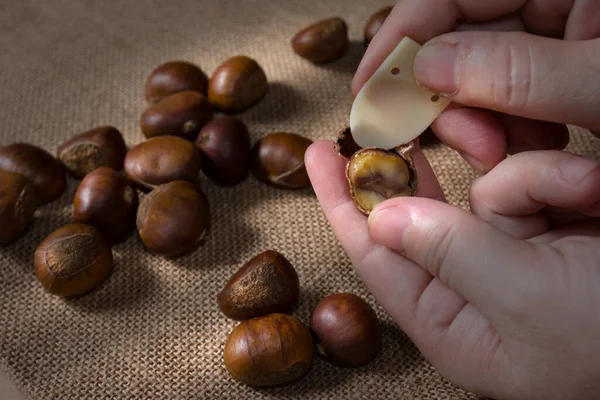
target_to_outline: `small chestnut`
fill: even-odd
[[[253,147],[251,151],[251,168],[255,176],[262,181],[276,187],[291,189],[298,189],[310,187],[311,185],[304,163],[304,158],[306,150],[313,142],[309,139],[294,133],[280,132],[276,132],[268,135],[259,140]]]
[[[250,319],[235,327],[228,337],[224,350],[224,364],[230,375],[236,380],[253,387],[263,387],[287,384],[299,380],[307,374],[313,362],[315,350],[310,331],[307,326],[293,316],[282,314],[270,314],[265,316]]]
[[[218,295],[217,300],[219,308],[227,317],[238,320],[242,320],[278,312],[285,312],[295,303],[299,295],[299,279],[296,271],[290,262],[281,254],[272,250],[268,250],[259,254],[250,260],[234,274],[226,285]]]
[[[93,289],[106,279],[113,269],[113,255],[110,247],[96,228],[85,224],[70,224],[57,229],[45,238],[37,248],[34,254],[34,265],[36,275],[42,285],[48,292],[58,296],[65,297],[79,296],[85,294]]]
[[[38,200],[35,196],[32,185],[24,176],[14,172],[0,170],[0,246],[9,245],[15,241],[26,231],[32,220],[38,204]]]
[[[141,118],[140,125],[142,132],[146,138],[150,138],[158,136],[169,135],[179,136],[191,140],[196,138],[201,128],[213,118],[213,110],[205,95],[194,91],[185,91],[174,94],[147,108],[143,113]]]
[[[145,141],[130,149],[125,158],[124,169],[127,177],[143,190],[152,189],[158,185],[178,180],[186,180],[192,182],[197,182],[200,174],[201,158],[199,150],[191,141],[175,136],[159,136]]]
[[[333,61],[339,59],[346,53],[349,43],[347,23],[341,18],[337,17],[333,17],[315,23],[307,27],[296,33],[292,39],[292,47],[295,53],[308,60],[315,63],[324,63]]]
[[[368,46],[383,24],[393,9],[393,6],[386,6],[375,13],[369,18],[365,26],[364,31],[364,41],[366,46]]]
[[[382,338],[378,319],[376,313],[366,301],[352,293],[339,293],[327,297],[321,300],[312,312],[310,322],[311,328],[316,338],[317,346],[317,351],[321,356],[335,364],[342,366],[353,367],[363,366],[370,362],[379,354],[382,344]]]
[[[127,178],[118,172],[108,167],[100,167],[88,174],[81,182],[75,194],[73,212],[74,222],[88,224],[97,228],[109,244],[113,245],[123,241],[127,238],[134,228],[138,203],[138,196],[136,191],[131,185]]]
[[[195,143],[200,150],[202,159],[201,168],[205,175],[218,184],[224,186],[236,185],[247,177],[249,170],[250,137],[246,125],[241,121],[233,117],[226,117],[212,120],[202,128]]]
[[[0,169],[15,172],[24,176],[32,185],[36,196],[41,204],[49,203],[55,200],[62,195],[66,188],[66,175],[62,164],[49,153],[41,148],[25,143],[15,143],[10,145],[0,148]]]
[[[138,209],[136,222],[139,235],[142,242],[149,251],[159,255],[175,257],[191,251],[202,243],[209,228],[211,216],[208,200],[198,185],[187,181],[175,181],[157,187],[142,200]]]
[[[58,147],[57,156],[70,174],[76,178],[82,178],[97,168],[105,166],[117,170],[121,170],[123,166],[124,158],[127,151],[126,144],[120,131],[111,126],[102,126],[87,131],[73,137]]]
[[[208,77],[202,69],[193,63],[185,61],[169,61],[159,66],[151,72],[146,81],[145,86],[145,99],[151,104],[156,103],[173,94],[185,91],[195,91],[207,95]]]
[[[208,97],[211,104],[216,108],[225,113],[237,113],[245,110],[256,104],[267,94],[269,85],[265,73],[259,64],[253,59],[246,56],[236,56],[227,60],[217,67],[213,73],[209,81],[208,92]]]

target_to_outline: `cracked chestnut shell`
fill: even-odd
[[[36,249],[34,256],[34,264],[36,276],[47,291],[55,295],[64,297],[79,296],[87,293],[96,287],[109,276],[113,267],[113,255],[110,247],[96,228],[85,224],[70,224],[57,229],[45,238]]]
[[[414,147],[414,142],[394,148],[390,150],[374,148],[360,148],[353,139],[349,127],[344,127],[338,136],[336,146],[339,154],[348,159],[346,170],[346,175],[349,186],[350,193],[354,203],[361,212],[367,215],[380,203],[390,198],[399,197],[414,196],[418,188],[418,178],[410,152]]]
[[[234,328],[228,337],[224,350],[224,364],[230,375],[236,380],[253,387],[263,387],[287,384],[299,380],[307,374],[313,362],[315,350],[309,328],[293,316],[277,313],[247,320]]]
[[[178,136],[185,138],[189,140],[194,140],[203,126],[213,118],[213,110],[205,95],[194,91],[185,91],[174,94],[147,108],[143,113],[141,118],[140,125],[142,132],[146,138],[169,135]]]
[[[38,204],[38,200],[35,196],[33,188],[29,181],[23,176],[14,172],[0,170],[0,246],[5,246],[11,244],[24,234],[32,220]]]
[[[122,169],[125,155],[127,151],[126,144],[120,131],[111,126],[102,126],[87,131],[73,137],[58,147],[57,156],[70,174],[76,178],[82,178],[97,168],[102,167],[108,167],[118,171]]]
[[[367,22],[364,29],[364,42],[367,47],[380,29],[387,18],[393,9],[393,6],[388,6],[379,10],[370,17]]]
[[[226,285],[218,295],[217,300],[219,308],[227,317],[237,320],[241,320],[289,310],[299,297],[299,279],[296,271],[290,262],[281,254],[272,250],[268,250],[259,254],[250,260],[234,274]]]
[[[308,60],[315,63],[324,63],[333,61],[342,57],[347,50],[349,41],[347,24],[342,18],[334,17],[319,21],[307,27],[296,33],[292,39],[292,47],[295,53]]]
[[[43,149],[26,143],[15,143],[10,145],[0,148],[0,169],[15,172],[24,176],[32,185],[36,196],[41,204],[49,203],[55,200],[62,195],[66,188],[66,173],[61,163],[49,153]]]
[[[198,66],[190,62],[184,61],[169,61],[155,68],[148,77],[145,84],[145,98],[148,103],[153,104],[158,102],[167,97],[179,92],[188,91],[195,91],[206,95],[208,86],[208,77],[204,71]]]
[[[75,194],[73,206],[73,217],[75,222],[88,224],[97,228],[109,244],[113,245],[126,240],[134,228],[138,201],[138,196],[136,191],[132,186],[127,178],[118,172],[108,167],[100,167],[89,174],[82,180]]]
[[[366,301],[352,293],[340,293],[326,297],[320,301],[311,314],[311,329],[315,336],[318,354],[333,363],[341,366],[356,367],[365,365],[372,361],[380,352],[382,344],[382,340],[379,323],[376,313]]]
[[[259,140],[253,147],[251,153],[251,168],[254,175],[260,180],[275,187],[290,189],[300,189],[310,187],[311,185],[304,163],[304,156],[307,149],[313,142],[309,139],[294,133],[282,132],[276,132],[268,135]]]

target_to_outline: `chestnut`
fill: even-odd
[[[382,345],[382,340],[379,322],[375,312],[365,300],[352,293],[340,293],[326,297],[320,301],[312,312],[310,320],[311,329],[316,339],[318,354],[333,363],[341,366],[356,367],[365,365],[372,361],[380,352]]]
[[[218,305],[223,314],[232,319],[241,320],[261,316],[268,314],[287,311],[296,301],[299,295],[299,279],[296,271],[290,262],[281,254],[272,250],[267,250],[254,257],[235,273],[217,296]]]
[[[43,149],[27,143],[15,143],[10,145],[0,148],[0,169],[15,172],[24,176],[32,184],[35,195],[41,204],[49,203],[55,200],[62,195],[66,188],[66,175],[62,164],[49,153]]]
[[[34,266],[36,275],[42,285],[49,293],[63,297],[79,296],[87,293],[96,287],[109,276],[113,267],[113,256],[110,247],[96,228],[89,225],[76,223],[64,226],[52,232],[38,246],[34,254]]]
[[[258,103],[268,92],[268,81],[264,71],[258,63],[253,59],[246,56],[236,56],[227,60],[218,66],[213,73],[209,81],[208,90],[208,97],[211,104],[219,110],[225,113],[235,113],[243,111]]]
[[[282,314],[271,314],[264,316],[250,319],[235,327],[228,337],[224,350],[224,364],[230,375],[236,380],[253,387],[263,387],[287,384],[299,380],[307,374],[313,362],[315,349],[309,328],[293,316]]]
[[[366,46],[368,46],[383,24],[393,9],[393,6],[386,6],[375,13],[369,18],[365,26],[364,31],[364,41]]]
[[[24,176],[14,172],[0,170],[0,246],[5,246],[14,242],[26,231],[32,220],[38,204],[32,185]]]
[[[176,60],[164,63],[154,69],[148,77],[145,84],[145,97],[146,101],[152,104],[160,101],[164,98],[176,93],[187,91],[195,91],[207,95],[208,77],[199,66],[187,61]]]
[[[127,177],[143,190],[152,189],[158,185],[178,180],[186,180],[192,182],[197,182],[200,174],[201,158],[199,151],[193,143],[185,139],[174,136],[160,136],[145,141],[130,149],[125,158],[124,169]]]
[[[134,228],[138,203],[138,196],[136,191],[131,185],[127,178],[118,172],[108,167],[99,167],[89,174],[82,180],[76,192],[73,206],[73,218],[75,222],[88,224],[96,227],[109,244],[113,245],[126,240]]]
[[[205,175],[218,184],[224,186],[236,185],[247,177],[249,170],[250,137],[246,125],[238,119],[233,117],[225,117],[211,121],[202,128],[195,143],[201,153],[201,168]]]
[[[147,195],[140,203],[138,210],[136,222],[139,235],[142,242],[149,251],[159,255],[176,257],[192,250],[201,244],[205,237],[210,224],[210,209],[208,200],[198,185],[187,181],[176,181],[159,186]]]
[[[147,108],[143,113],[141,118],[140,125],[142,132],[146,138],[150,138],[158,136],[169,135],[179,136],[191,140],[196,138],[201,128],[209,121],[213,118],[213,111],[206,96],[200,93],[192,91],[185,91],[174,94]]]
[[[121,170],[123,166],[124,158],[127,151],[126,144],[120,131],[111,126],[102,126],[87,131],[73,137],[58,147],[57,156],[70,174],[76,178],[82,178],[97,168],[105,166],[117,170]]]
[[[347,52],[349,41],[347,24],[342,18],[334,17],[319,21],[297,32],[292,39],[292,47],[295,53],[308,60],[315,63],[324,63],[333,61],[342,57]]]
[[[258,179],[275,187],[291,189],[298,189],[310,187],[311,185],[304,163],[304,156],[307,149],[313,142],[309,139],[294,133],[282,132],[277,132],[265,136],[254,145],[251,151],[251,169],[253,173]]]

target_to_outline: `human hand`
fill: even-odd
[[[306,164],[314,189],[329,222],[352,262],[357,273],[377,300],[441,374],[455,384],[484,396],[500,399],[585,400],[595,398],[600,391],[600,216],[600,167],[597,163],[565,152],[545,151],[521,153],[503,161],[494,169],[474,182],[470,192],[471,213],[446,204],[439,186],[426,160],[417,148],[413,155],[421,184],[417,197],[392,199],[382,203],[368,219],[357,210],[350,197],[344,174],[345,160],[338,156],[330,142],[316,142],[307,151]]]
[[[352,83],[355,95],[403,37],[408,36],[424,45],[415,61],[415,77],[420,84],[451,99],[454,103],[440,115],[431,128],[442,141],[462,154],[466,161],[482,173],[489,171],[509,154],[530,150],[564,149],[569,141],[568,123],[600,132],[600,119],[596,116],[600,106],[600,9],[596,0],[506,0],[400,0],[369,46]]]

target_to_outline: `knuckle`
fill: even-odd
[[[532,97],[533,67],[530,47],[525,42],[517,40],[506,40],[495,53],[497,59],[494,63],[498,70],[494,74],[491,80],[491,94],[495,107],[499,109],[504,109],[508,108],[513,110],[527,108],[531,101]]]
[[[452,252],[456,245],[456,238],[460,237],[459,229],[459,225],[455,224],[449,224],[451,225],[437,226],[435,229],[428,233],[433,240],[423,240],[422,243],[429,243],[426,255],[426,263],[427,268],[431,274],[438,277],[443,282],[447,284],[450,278],[448,272],[451,268],[445,268],[448,264]]]

